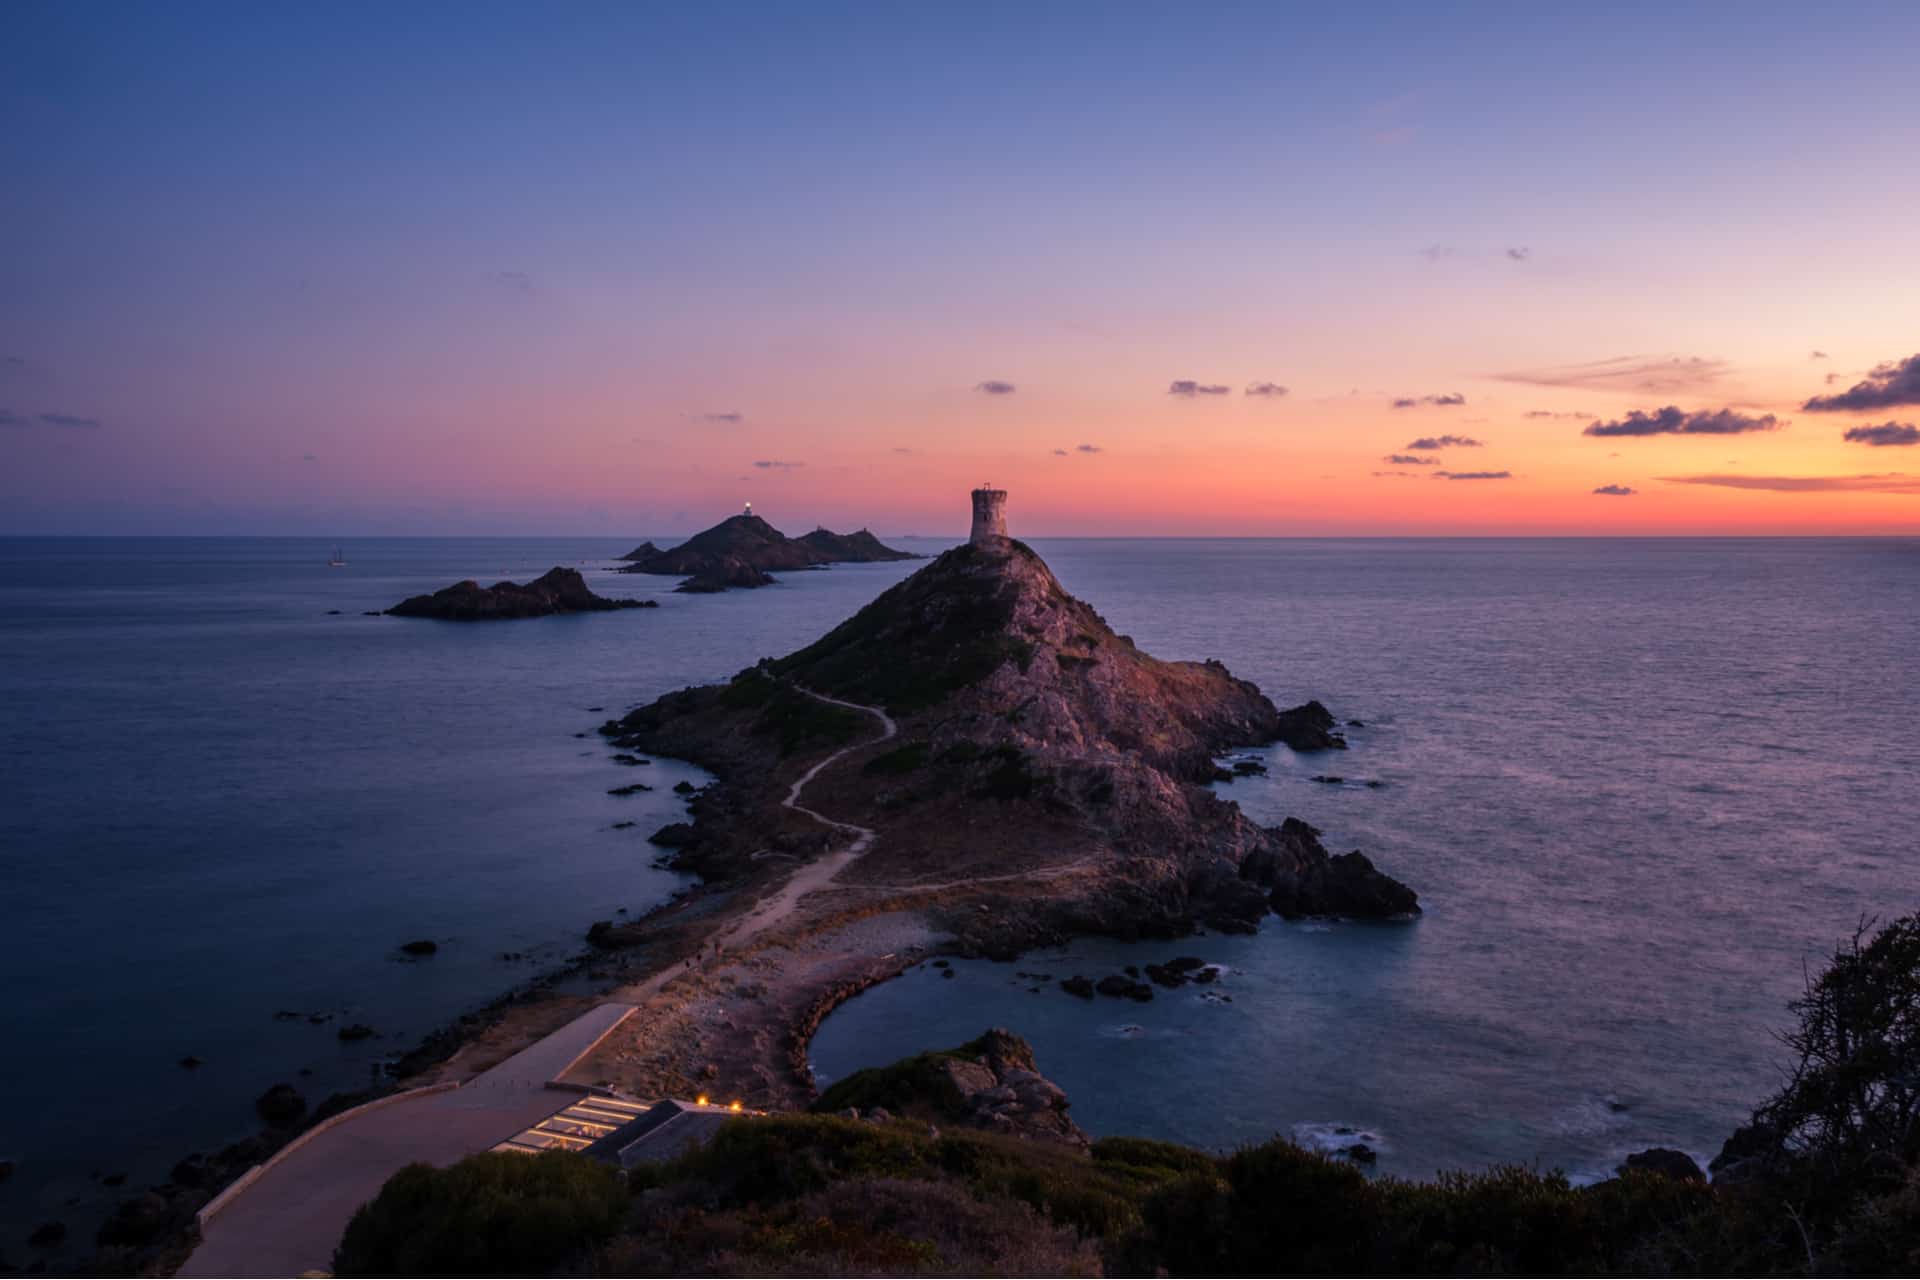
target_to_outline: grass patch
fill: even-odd
[[[869,727],[869,719],[861,712],[821,701],[787,685],[761,680],[772,688],[760,705],[761,712],[752,725],[752,733],[775,736],[781,755],[790,755],[799,750],[843,746],[855,740]]]
[[[876,756],[866,762],[862,769],[863,774],[875,776],[902,776],[919,770],[928,764],[931,752],[930,744],[924,741],[914,741]]]

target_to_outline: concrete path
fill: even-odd
[[[615,993],[624,1003],[602,1005],[455,1090],[400,1099],[353,1114],[273,1162],[202,1226],[202,1242],[177,1274],[181,1276],[294,1276],[309,1270],[331,1270],[333,1252],[351,1216],[399,1169],[414,1161],[443,1166],[511,1139],[565,1108],[578,1096],[549,1089],[642,1003],[680,974],[669,968]],[[783,887],[719,937],[722,947],[733,951],[790,916],[802,897],[834,886],[835,877],[870,848],[876,832],[825,816],[798,803],[804,788],[823,770],[847,754],[894,738],[898,726],[883,710],[801,690],[820,701],[867,713],[880,721],[881,734],[824,758],[793,783],[783,805],[853,838],[840,849],[802,867]]]
[[[184,1276],[268,1277],[331,1269],[333,1252],[352,1214],[404,1165],[418,1161],[444,1166],[510,1138],[577,1100],[577,1094],[548,1087],[634,1011],[632,1004],[603,1004],[455,1090],[408,1097],[353,1113],[282,1154],[202,1226],[202,1242],[177,1274]]]

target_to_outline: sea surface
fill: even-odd
[[[1221,787],[1263,822],[1298,815],[1418,889],[1428,911],[1411,926],[1295,924],[1146,947],[1092,941],[1014,962],[917,971],[850,1002],[823,1026],[812,1055],[823,1079],[1005,1025],[1030,1038],[1085,1128],[1229,1147],[1275,1135],[1375,1145],[1387,1173],[1518,1162],[1600,1177],[1627,1151],[1662,1143],[1706,1155],[1780,1077],[1779,1029],[1810,965],[1862,919],[1919,909],[1920,753],[1920,541],[1891,540],[1035,540],[1062,581],[1151,653],[1222,660],[1286,705],[1314,696],[1352,720],[1350,752],[1309,758],[1269,749],[1270,774]],[[131,1190],[252,1128],[252,1098],[283,1079],[311,1098],[364,1085],[425,1032],[575,954],[589,922],[641,911],[683,887],[643,837],[683,811],[670,785],[702,775],[670,760],[622,768],[592,729],[631,706],[810,642],[915,565],[836,566],[756,592],[676,597],[670,580],[609,572],[633,539],[360,539],[329,569],[327,542],[270,539],[7,539],[0,542],[0,1153],[18,1167],[0,1190],[0,1255],[24,1261],[24,1231],[56,1217],[83,1231],[119,1195],[99,1178],[124,1173]],[[461,578],[528,578],[558,563],[581,568],[599,592],[659,599],[658,610],[468,625],[362,615]],[[1189,987],[1150,1002],[1080,1001],[1016,973],[1100,974],[1180,953],[1226,966],[1212,999]],[[432,959],[405,961],[395,947],[417,937],[441,943]],[[336,1038],[348,1021],[380,1032],[354,1045]]]

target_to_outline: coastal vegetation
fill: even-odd
[[[1914,1108],[1920,1063],[1920,915],[1854,937],[1810,983],[1785,1040],[1796,1054],[1789,1080],[1725,1146],[1710,1184],[1684,1161],[1634,1160],[1615,1177],[1578,1187],[1558,1172],[1504,1166],[1421,1181],[1371,1175],[1353,1161],[1275,1140],[1223,1155],[1131,1137],[1081,1144],[981,1121],[957,1082],[982,1063],[1021,1059],[1022,1043],[1003,1032],[848,1077],[823,1093],[811,1112],[732,1121],[706,1146],[618,1181],[581,1155],[477,1156],[449,1169],[408,1168],[353,1220],[337,1259],[339,1274],[454,1274],[476,1265],[504,1274],[991,1274],[1859,1275],[1910,1272],[1920,1259],[1920,1136]],[[504,1251],[479,1263],[475,1242],[494,1240]]]

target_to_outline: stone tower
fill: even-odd
[[[970,541],[975,546],[996,547],[1008,538],[1005,517],[1005,507],[1008,491],[984,485],[972,491],[973,514]]]

